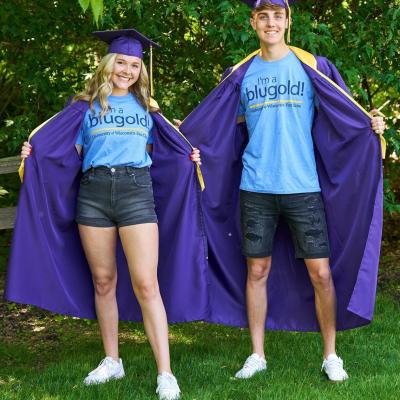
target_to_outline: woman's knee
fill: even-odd
[[[145,280],[138,282],[134,284],[134,289],[136,296],[137,297],[139,301],[143,301],[145,302],[154,300],[160,295],[159,290],[159,288],[157,280],[153,280],[152,279],[148,280]]]
[[[116,275],[107,275],[103,276],[93,276],[93,281],[95,292],[97,296],[107,296],[115,293],[117,280],[116,279]]]

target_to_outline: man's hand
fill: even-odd
[[[381,135],[383,134],[386,128],[386,125],[382,116],[378,116],[376,115],[380,113],[378,109],[372,109],[374,110],[370,111],[370,115],[372,116],[371,125],[372,129],[376,134]]]

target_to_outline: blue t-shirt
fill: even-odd
[[[83,163],[82,170],[85,171],[93,167],[104,166],[108,167],[123,166],[131,166],[140,168],[151,165],[152,161],[146,150],[146,144],[152,144],[152,138],[151,130],[153,126],[153,122],[151,116],[137,100],[133,94],[130,93],[125,96],[108,96],[108,102],[110,109],[104,116],[100,116],[101,110],[100,104],[96,101],[93,104],[95,112],[91,109],[86,112],[81,129],[75,143],[83,146]]]
[[[277,194],[288,194],[312,192],[320,191],[311,133],[314,114],[314,93],[312,85],[300,62],[291,50],[288,55],[278,61],[270,62],[263,60],[260,56],[256,56],[246,73],[241,86],[241,97],[239,115],[244,115],[249,133],[249,142],[243,154],[243,169],[240,188],[246,191]]]

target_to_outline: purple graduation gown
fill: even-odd
[[[75,148],[75,141],[85,113],[88,108],[88,103],[81,101],[68,106],[48,122],[32,136],[31,143],[33,147],[32,155],[25,161],[24,181],[21,187],[7,277],[5,296],[10,301],[31,304],[58,313],[87,318],[95,318],[94,294],[91,276],[81,245],[76,223],[74,222],[77,194],[81,172],[81,161]],[[159,278],[162,295],[171,323],[207,319],[207,285],[205,277],[207,266],[205,240],[199,207],[201,190],[197,179],[196,168],[189,158],[191,147],[170,123],[160,113],[152,113],[154,124],[154,137],[151,172],[160,233]],[[120,318],[124,320],[142,320],[141,312],[133,292],[126,262],[119,242],[117,253],[118,265],[117,297]]]
[[[251,57],[220,83],[184,121],[181,130],[201,151],[206,190],[201,192],[194,165],[188,158],[191,148],[162,115],[153,113],[155,124],[152,175],[160,232],[159,282],[169,321],[178,322],[198,320],[235,326],[247,326],[245,303],[246,264],[241,252],[238,198],[242,165],[241,158],[246,141],[245,124],[236,125],[241,81],[250,63]],[[21,189],[8,272],[5,296],[8,300],[31,304],[59,313],[88,318],[95,318],[92,282],[88,267],[83,254],[74,218],[81,163],[74,146],[76,135],[87,107],[87,103],[80,102],[69,106],[42,127],[32,138],[33,152],[26,162],[24,182]],[[366,324],[373,318],[382,221],[381,155],[378,138],[371,130],[368,116],[313,67],[304,64],[320,100],[320,107],[315,119],[313,132],[318,170],[327,216],[332,256],[331,263],[338,299],[338,329],[347,329]],[[266,326],[272,329],[311,331],[318,330],[314,307],[314,294],[303,262],[296,260],[288,228],[282,223],[277,233],[273,255],[273,265],[268,285],[269,311]],[[124,256],[119,245],[118,254],[118,282],[117,295],[120,318],[126,320],[141,320],[140,310],[133,294]],[[318,58],[318,69],[344,89],[344,84],[335,68],[326,59]]]

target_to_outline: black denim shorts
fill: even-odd
[[[280,216],[285,219],[290,229],[294,243],[296,259],[328,258],[330,254],[325,212],[320,192],[282,195],[249,192],[240,190],[240,198],[241,220],[243,253],[247,257],[267,257],[272,255],[273,241]]]
[[[77,203],[76,223],[96,227],[110,227],[115,226],[119,227],[147,223],[157,223],[157,217],[155,211],[153,192],[149,168],[117,167],[110,168],[104,167],[92,168],[84,173],[81,179]]]

